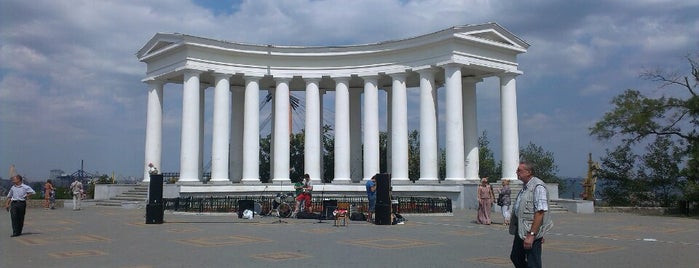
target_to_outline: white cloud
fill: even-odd
[[[23,104],[39,98],[39,85],[34,81],[11,74],[2,78],[0,82],[0,105],[8,105],[15,102],[20,102]]]
[[[41,54],[37,51],[31,48],[24,46],[18,45],[7,44],[0,46],[0,62],[2,62],[2,68],[23,71],[31,71],[33,67],[40,65],[46,64],[46,58]]]

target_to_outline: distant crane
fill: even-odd
[[[79,179],[77,180],[84,183],[88,180],[93,178],[96,177],[95,175],[88,173],[85,171],[84,170],[84,160],[81,160],[81,165],[80,170],[76,171],[69,176],[74,180],[75,179]]]

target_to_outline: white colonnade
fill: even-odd
[[[158,34],[138,52],[139,59],[148,64],[148,75],[144,80],[148,85],[145,155],[145,164],[152,163],[162,170],[163,90],[165,83],[182,84],[182,121],[179,170],[181,183],[200,183],[203,174],[204,91],[207,87],[214,87],[211,160],[211,183],[259,183],[260,117],[260,90],[269,90],[273,95],[271,182],[288,182],[290,171],[290,91],[305,91],[305,126],[304,171],[314,179],[322,179],[323,92],[334,91],[334,183],[361,182],[380,172],[380,159],[385,156],[394,181],[409,181],[408,111],[419,109],[420,159],[420,182],[433,182],[439,179],[439,146],[444,146],[446,153],[446,181],[451,182],[478,180],[477,84],[485,78],[496,77],[500,80],[500,100],[502,136],[503,179],[517,179],[514,173],[519,159],[518,149],[517,101],[515,77],[522,73],[517,68],[516,55],[526,52],[527,44],[495,23],[452,27],[443,31],[400,41],[337,48],[311,47],[280,47],[232,43],[178,34]],[[390,110],[389,129],[390,156],[380,155],[379,133],[382,127],[379,112],[383,104]],[[444,140],[440,142],[438,131],[439,114],[437,92],[441,86],[445,95]],[[409,107],[408,88],[419,88],[419,107]],[[379,103],[379,90],[390,90],[389,103]],[[459,41],[453,46],[440,41],[450,38]],[[144,181],[148,180],[146,167]]]

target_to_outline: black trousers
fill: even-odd
[[[534,240],[533,244],[531,249],[525,251],[523,244],[524,241],[518,235],[514,235],[514,239],[511,253],[510,258],[515,267],[520,268],[527,268],[542,267],[541,257],[542,251],[542,238]]]
[[[13,231],[13,235],[21,235],[23,228],[26,211],[26,201],[11,201],[10,211]]]

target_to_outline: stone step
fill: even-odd
[[[118,197],[118,196],[110,199],[108,200],[125,201],[145,201],[146,198],[126,197]]]
[[[103,206],[118,207],[122,206],[121,202],[98,202],[94,205],[99,206]]]
[[[140,194],[128,193],[124,193],[116,196],[117,197],[131,197],[138,198],[142,197],[145,198],[149,196],[146,194]]]
[[[126,193],[148,193],[148,190],[128,190],[130,191],[126,191]]]

